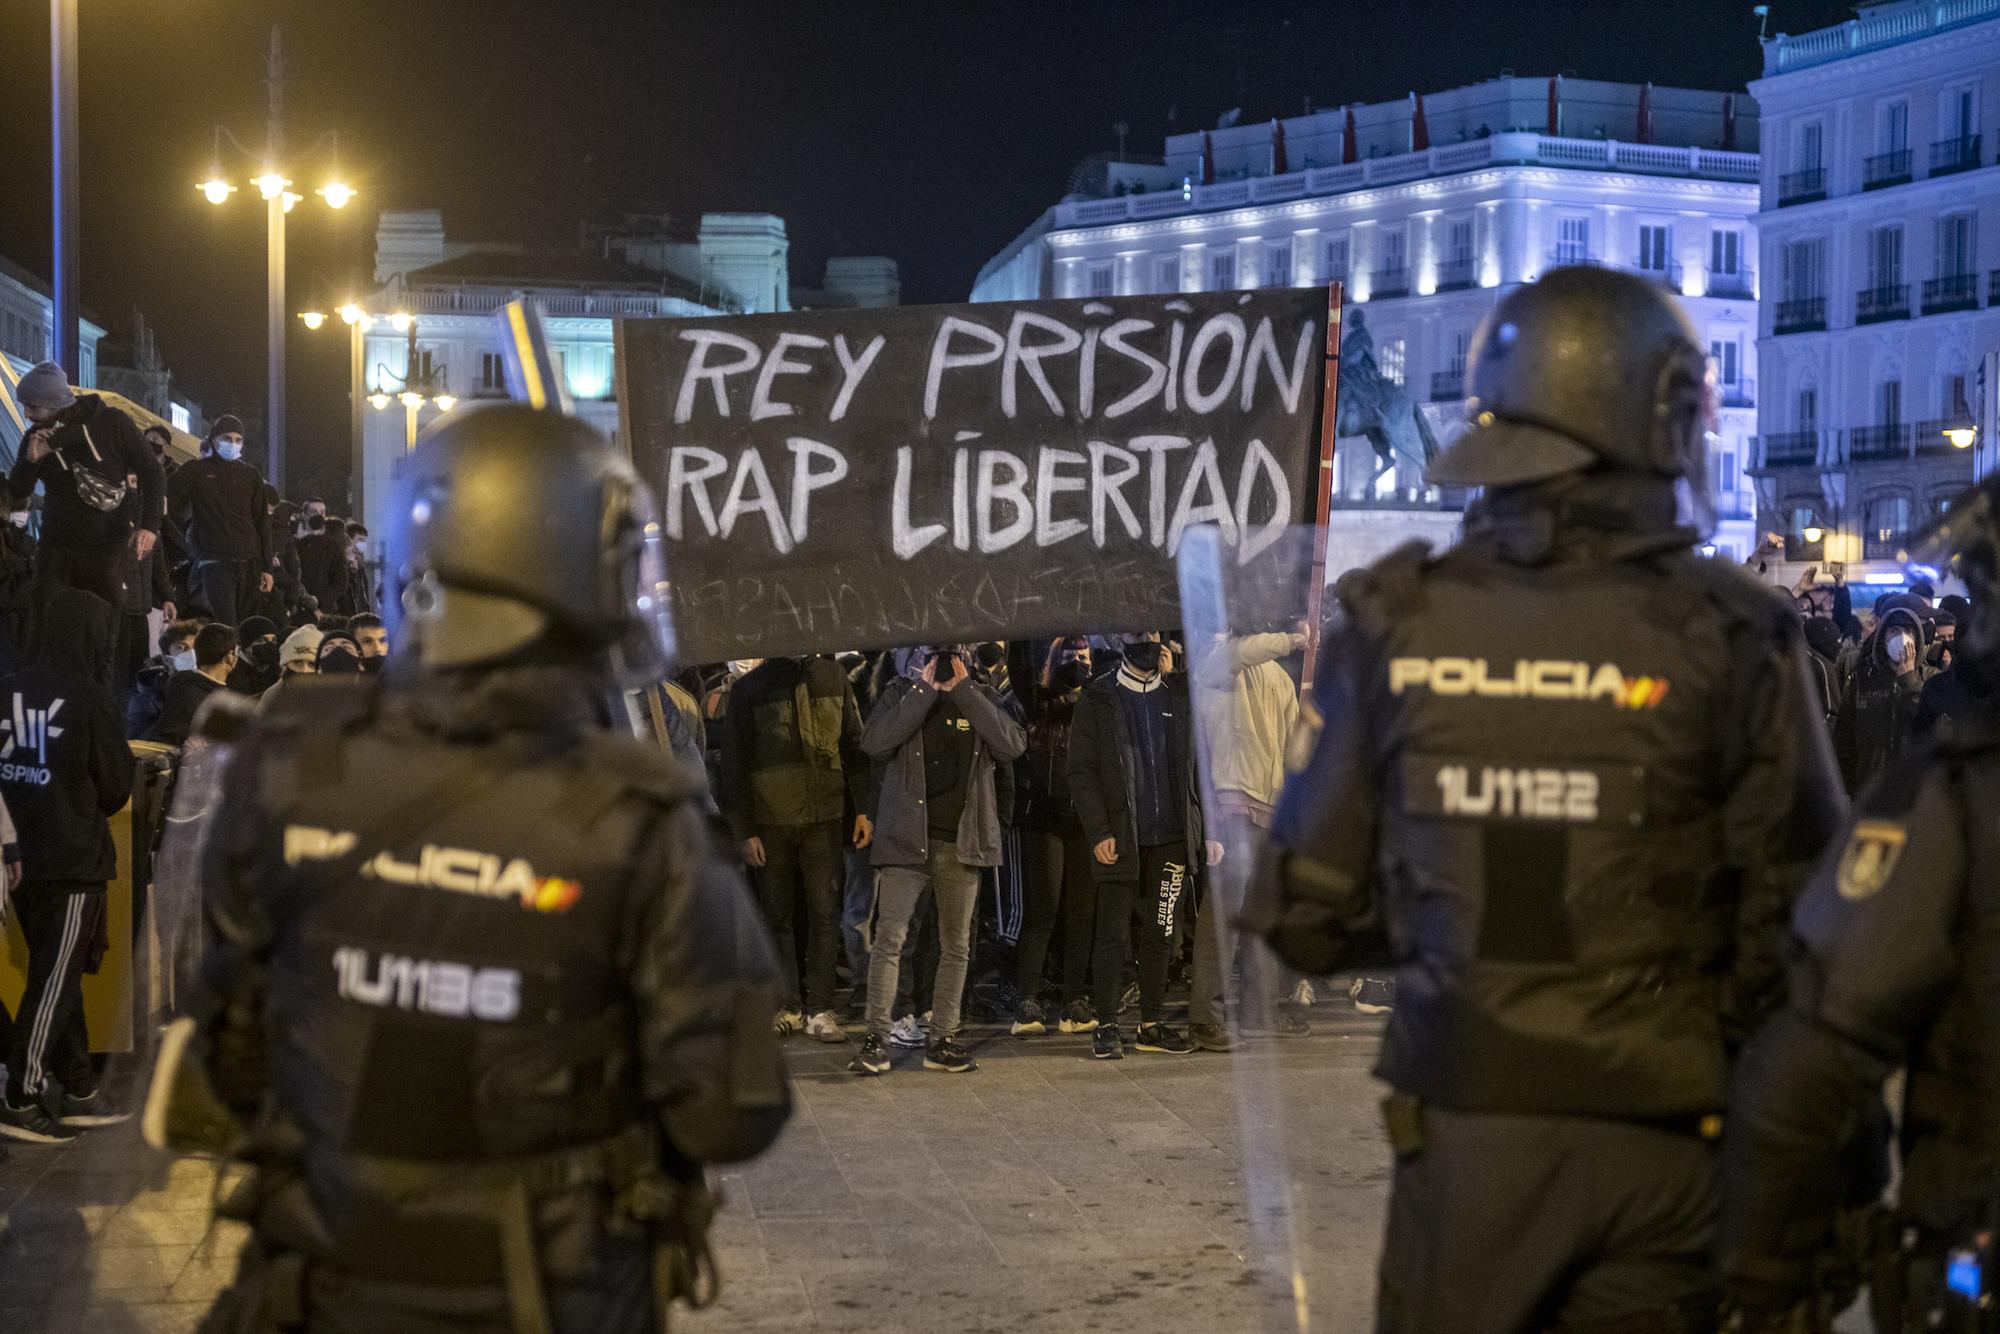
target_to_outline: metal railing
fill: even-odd
[[[1750,298],[1754,293],[1754,277],[1747,271],[1740,269],[1734,273],[1709,272],[1706,285],[1706,294],[1713,297]]]
[[[1820,200],[1826,198],[1826,173],[1824,167],[1814,167],[1783,174],[1779,177],[1778,202],[1780,207]]]
[[[1469,257],[1444,260],[1440,262],[1437,269],[1437,290],[1442,291],[1470,288],[1475,285],[1475,261]]]
[[[1837,60],[1852,54],[1919,39],[1932,32],[1971,23],[2000,13],[2000,0],[1907,0],[1901,3],[1871,5],[1862,16],[1831,27],[1797,35],[1780,34],[1764,44],[1764,71],[1767,75]]]
[[[1864,158],[1863,165],[1863,190],[1871,190],[1908,182],[1912,179],[1912,152],[1906,148]]]
[[[1980,160],[1981,135],[1973,134],[1933,142],[1930,147],[1929,162],[1929,175],[1935,176],[1973,169],[1981,165]]]
[[[1912,426],[1907,423],[1886,423],[1872,426],[1851,428],[1847,433],[1848,458],[1853,461],[1863,461],[1902,458],[1909,456],[1912,437]]]
[[[1922,310],[1925,315],[1978,308],[1978,286],[1976,274],[1968,272],[1926,280],[1922,286]]]
[[[1821,296],[1779,301],[1774,314],[1774,333],[1779,334],[1826,329],[1826,298]]]
[[[1464,373],[1462,369],[1433,372],[1430,381],[1430,402],[1449,402],[1462,400],[1465,396]]]
[[[1755,380],[1740,378],[1733,382],[1717,384],[1717,393],[1720,406],[1727,408],[1753,408],[1756,403],[1756,393]]]
[[[1410,289],[1409,271],[1407,267],[1374,270],[1371,275],[1370,299],[1407,296]]]
[[[1910,288],[1908,283],[1860,289],[1856,296],[1856,324],[1864,324],[1906,318],[1910,315]]]
[[[1630,271],[1636,275],[1658,283],[1675,293],[1680,293],[1683,277],[1683,267],[1680,263],[1669,261],[1662,268],[1643,263],[1632,266]]]
[[[1940,454],[1949,455],[1957,451],[1944,432],[1951,429],[1968,427],[1975,425],[1968,417],[1929,419],[1917,422],[1914,427],[1914,441],[1917,454]]]
[[[1759,437],[1761,464],[1766,467],[1811,464],[1817,461],[1819,436],[1817,431],[1797,431],[1769,434]]]

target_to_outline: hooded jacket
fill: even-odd
[[[1916,613],[1906,606],[1888,607],[1860,650],[1856,671],[1844,686],[1834,732],[1834,747],[1844,783],[1850,793],[1857,793],[1888,762],[1913,744],[1923,682],[1921,668],[1903,673],[1888,655],[1889,634],[1899,629],[1923,644],[1923,627]]]
[[[43,656],[30,668],[0,680],[0,725],[6,740],[0,747],[0,790],[20,831],[27,882],[72,882],[99,890],[118,870],[108,821],[130,797],[134,766],[108,680],[115,621],[113,609],[95,594],[68,588],[54,594],[48,610]]]
[[[163,514],[164,478],[161,465],[131,419],[93,394],[82,394],[52,422],[51,452],[30,462],[24,449],[9,479],[12,506],[23,509],[38,482],[45,491],[40,543],[49,548],[74,551],[105,547],[122,540],[135,527],[159,533]],[[105,513],[81,500],[71,470],[85,468],[118,485],[135,476],[139,482],[120,507]]]
[[[929,857],[929,824],[922,804],[927,785],[923,731],[928,715],[942,692],[920,680],[903,675],[884,686],[864,727],[860,746],[876,763],[878,781],[871,857],[873,866],[924,866]],[[1001,860],[1001,805],[995,768],[1015,761],[1025,750],[1025,729],[1008,714],[991,688],[968,679],[950,693],[975,734],[967,794],[956,841],[958,859],[966,866],[998,866]]]

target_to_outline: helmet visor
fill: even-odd
[[[672,589],[667,576],[664,552],[664,534],[649,487],[635,477],[607,484],[603,549],[611,566],[608,573],[613,582],[610,604],[623,608],[626,626],[612,646],[612,666],[621,683],[632,688],[662,680],[671,670],[677,655]]]

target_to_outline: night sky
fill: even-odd
[[[963,300],[979,266],[1060,195],[1078,158],[1115,147],[1114,124],[1127,121],[1133,154],[1157,154],[1168,127],[1197,130],[1234,105],[1250,119],[1475,82],[1503,71],[1730,89],[1758,74],[1757,22],[1744,0],[1465,0],[1461,3],[1153,0],[556,0],[81,0],[82,279],[85,307],[116,328],[136,306],[156,328],[169,364],[211,414],[263,396],[264,209],[251,188],[217,209],[197,195],[217,121],[257,145],[266,115],[263,56],[274,21],[284,24],[290,175],[308,187],[323,180],[301,154],[324,129],[338,129],[342,162],[362,197],[339,213],[311,198],[291,215],[291,308],[336,300],[369,271],[376,208],[440,206],[451,238],[568,244],[582,221],[643,208],[693,220],[706,210],[771,210],[787,219],[796,281],[816,283],[827,254],[886,254],[900,262],[906,301]],[[47,3],[17,0],[0,6],[0,174],[11,190],[0,220],[0,253],[44,275],[49,265]],[[345,337],[290,324],[292,489],[337,486],[347,450]],[[1851,16],[1837,0],[1773,0],[1771,31],[1804,32]],[[226,160],[239,185],[254,170]]]

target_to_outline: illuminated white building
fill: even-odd
[[[2000,345],[2000,175],[1991,126],[2000,103],[2000,0],[1862,4],[1855,20],[1765,44],[1763,77],[1752,86],[1766,118],[1760,225],[1763,270],[1771,276],[1759,345],[1767,392],[1760,403],[1759,489],[1765,527],[1784,534],[1795,561],[1863,560],[1865,582],[1898,583],[1904,538],[1991,464],[1994,380],[1989,364]],[[1955,449],[1946,431],[1979,426],[1977,448]]]
[[[1711,349],[1723,400],[1712,479],[1724,520],[1717,545],[1741,554],[1751,545],[1754,499],[1742,470],[1755,427],[1758,173],[1756,107],[1746,95],[1576,80],[1504,77],[1487,83],[1390,102],[1169,137],[1161,163],[1091,163],[1080,192],[1055,205],[980,272],[971,298],[993,300],[1320,285],[1338,277],[1365,317],[1381,372],[1405,385],[1443,440],[1462,427],[1463,375],[1472,332],[1500,295],[1559,264],[1596,263],[1642,274],[1677,292]],[[1379,513],[1385,506],[1436,507],[1415,466],[1405,463],[1378,478],[1370,449],[1344,444],[1338,504]]]
[[[662,217],[638,216],[588,234],[586,248],[536,251],[516,244],[448,242],[438,211],[385,211],[377,222],[375,281],[380,288],[361,302],[373,319],[353,328],[356,417],[352,484],[355,506],[372,531],[379,531],[394,467],[407,451],[409,411],[397,397],[407,389],[422,393],[416,426],[427,426],[438,417],[440,393],[460,403],[507,397],[495,311],[518,296],[535,299],[578,417],[614,439],[620,427],[613,348],[613,320],[782,311],[793,308],[784,220],[769,214],[705,213],[697,227],[679,230]],[[831,259],[824,284],[810,292],[813,305],[892,305],[900,293],[894,261],[876,258]]]

